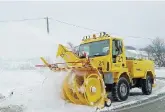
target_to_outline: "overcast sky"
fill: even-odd
[[[45,17],[47,16],[55,19],[50,21],[50,33],[55,41],[57,40],[61,40],[61,42],[65,42],[70,41],[76,44],[82,39],[82,37],[90,34],[95,33],[94,31],[86,30],[79,28],[60,23],[55,21],[56,19],[59,20],[90,28],[101,31],[104,31],[120,36],[126,40],[126,44],[141,47],[145,46],[145,44],[151,41],[148,39],[134,39],[128,36],[132,36],[148,38],[153,38],[157,36],[162,37],[160,38],[165,38],[165,2],[56,2],[0,2],[0,20],[13,20],[17,19],[36,18]],[[34,21],[24,22],[32,27],[36,27],[42,32],[46,32],[46,25],[45,20],[38,20]],[[4,26],[8,23],[0,23],[0,31]],[[2,35],[0,38],[3,39]]]

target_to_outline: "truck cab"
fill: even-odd
[[[94,35],[91,37],[88,36],[84,37],[79,47],[79,49],[78,56],[82,59],[88,56],[92,65],[96,67],[100,72],[103,76],[106,87],[107,92],[111,92],[114,99],[114,100],[123,101],[127,99],[129,95],[130,89],[136,87],[141,88],[143,93],[144,94],[148,95],[152,93],[152,89],[155,85],[155,77],[154,66],[154,62],[150,60],[136,59],[127,59],[125,52],[125,48],[124,43],[122,39],[117,37],[113,37],[105,33],[103,33],[98,36]]]

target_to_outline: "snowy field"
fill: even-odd
[[[65,76],[64,72],[59,73],[55,73],[48,70],[43,71],[31,70],[16,70],[14,71],[2,71],[0,74],[0,112],[53,112],[65,112],[63,111],[71,112],[75,112],[80,111],[78,112],[91,111],[95,111],[95,108],[90,108],[92,107],[78,105],[70,104],[64,101],[60,98],[61,84],[62,81]],[[127,101],[123,102],[113,102],[111,108],[114,108],[128,104],[134,103],[140,100],[146,99],[161,93],[165,91],[165,82],[160,80],[157,80],[157,87],[153,89],[153,94],[149,96],[142,95],[140,89],[135,89],[131,90],[131,93]],[[163,76],[165,72],[165,70],[161,69],[162,70],[156,70],[157,75]],[[102,110],[107,110],[107,108],[106,108]]]

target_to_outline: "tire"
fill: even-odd
[[[115,83],[112,89],[112,94],[113,100],[118,101],[123,101],[127,100],[129,95],[130,89],[129,83],[128,82],[126,78],[122,77],[121,77],[116,85]]]
[[[147,75],[146,79],[142,79],[142,93],[145,95],[150,95],[152,92],[152,80],[151,76]]]

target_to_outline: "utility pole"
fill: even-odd
[[[49,35],[49,18],[48,17],[44,18],[46,19],[47,28],[47,32]]]

